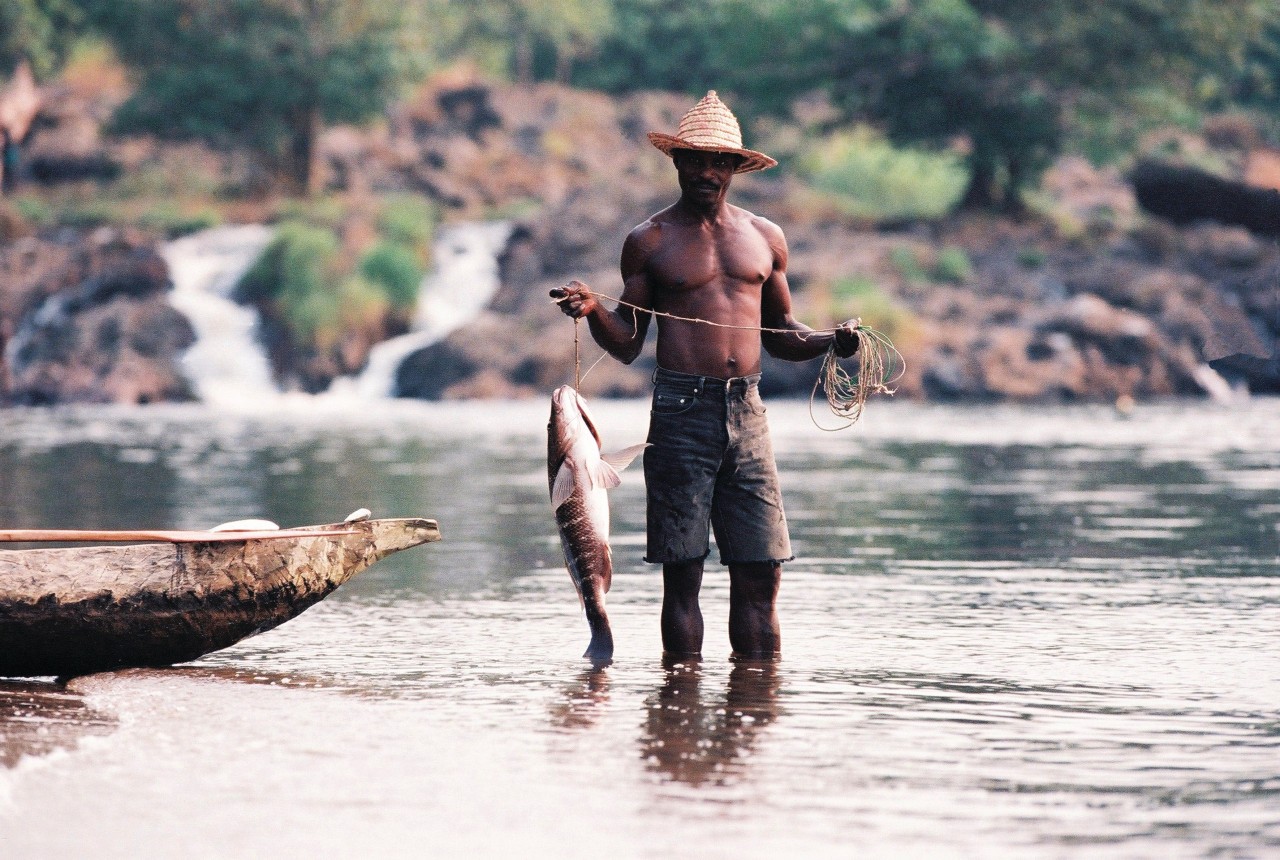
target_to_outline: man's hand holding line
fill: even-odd
[[[576,320],[586,317],[599,307],[599,303],[596,299],[587,285],[576,279],[563,287],[554,288],[548,293],[556,301],[563,313]]]

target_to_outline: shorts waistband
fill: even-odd
[[[758,384],[761,378],[760,373],[726,379],[710,376],[690,374],[668,370],[659,366],[655,368],[651,380],[656,383],[661,380],[692,383],[702,390],[722,390],[745,389]]]

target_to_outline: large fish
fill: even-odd
[[[548,430],[548,473],[552,504],[568,569],[579,594],[591,632],[591,640],[584,656],[594,660],[608,660],[613,656],[613,639],[605,607],[605,595],[611,584],[612,567],[609,540],[609,510],[606,490],[620,484],[619,470],[626,467],[646,446],[642,443],[609,455],[601,455],[599,434],[585,403],[573,387],[566,385],[554,390]]]

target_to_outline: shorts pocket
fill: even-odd
[[[665,381],[655,384],[652,402],[652,412],[661,415],[677,415],[689,411],[697,400],[697,389],[695,383],[683,384]]]
[[[751,386],[748,390],[745,399],[746,404],[755,415],[761,416],[766,414],[767,410],[756,386]]]

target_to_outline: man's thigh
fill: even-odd
[[[644,466],[647,494],[647,561],[653,563],[681,562],[705,558],[709,551],[710,520],[717,475],[723,454],[724,444],[716,438],[713,425],[696,408],[676,415],[652,413],[649,437],[650,447],[645,450]]]

